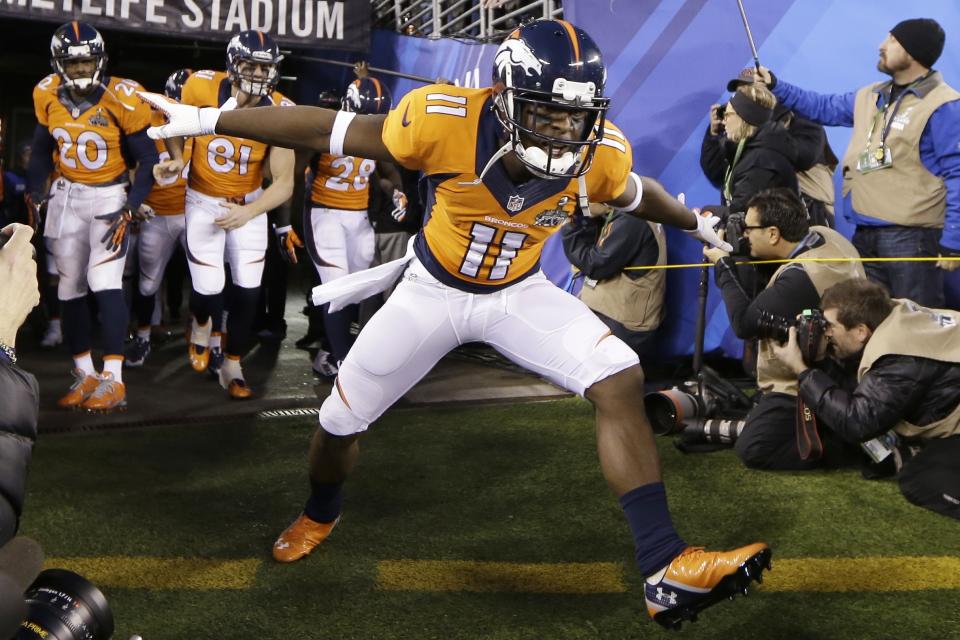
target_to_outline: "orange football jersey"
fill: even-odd
[[[213,197],[239,198],[261,187],[263,180],[263,165],[269,146],[263,143],[238,137],[215,134],[195,137],[189,175],[189,188]],[[201,107],[220,107],[231,98],[231,84],[225,72],[202,70],[192,74],[184,84],[181,95],[181,103]],[[258,106],[289,106],[295,104],[275,90],[270,96],[264,96]]]
[[[544,241],[577,211],[578,181],[574,179],[533,179],[522,185],[515,185],[499,160],[488,171],[480,184],[477,180],[487,162],[502,144],[502,128],[491,108],[493,90],[463,88],[447,85],[433,85],[410,91],[388,115],[381,136],[394,158],[406,168],[423,171],[425,182],[425,225],[415,243],[416,254],[431,274],[447,284],[468,291],[492,291],[515,282],[537,271]],[[590,169],[585,176],[587,193],[591,201],[602,202],[613,200],[624,192],[632,163],[632,149],[622,133],[608,121]]]
[[[127,165],[121,150],[123,136],[143,131],[150,123],[150,108],[134,94],[143,86],[133,80],[111,77],[103,79],[105,87],[99,87],[78,103],[74,103],[68,91],[62,87],[58,76],[51,73],[37,84],[33,92],[36,120],[46,128],[57,143],[57,168],[61,175],[71,181],[89,185],[108,184],[126,180]]]
[[[366,210],[369,202],[369,186],[370,176],[376,168],[376,161],[350,156],[335,156],[328,154],[321,154],[315,168],[311,191],[311,200],[314,205],[328,208],[350,210]]]
[[[189,173],[190,161],[193,144],[193,138],[185,138],[183,153],[184,167],[178,176],[156,180],[154,186],[144,203],[152,208],[157,215],[175,215],[184,213],[186,186]],[[155,140],[160,163],[172,158],[163,140]],[[151,123],[154,127],[162,125],[166,122],[165,117],[158,111],[153,111]]]

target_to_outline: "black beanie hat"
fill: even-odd
[[[921,65],[929,69],[933,67],[943,51],[945,36],[944,30],[935,20],[926,18],[917,18],[900,21],[890,32],[909,55]]]

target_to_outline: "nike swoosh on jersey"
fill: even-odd
[[[409,104],[408,104],[405,109],[402,119],[401,125],[404,127],[410,126],[411,122],[407,117],[408,112],[409,108]]]

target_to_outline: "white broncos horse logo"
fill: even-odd
[[[511,38],[502,43],[495,56],[495,63],[501,75],[505,75],[506,70],[512,66],[518,66],[522,68],[527,76],[542,74],[542,63],[523,40],[516,38]]]
[[[354,110],[359,110],[362,104],[359,89],[356,84],[352,83],[347,87],[346,96],[346,102],[351,105]]]

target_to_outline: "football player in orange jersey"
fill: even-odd
[[[374,230],[370,222],[367,209],[370,198],[370,178],[378,166],[376,161],[359,157],[322,153],[315,155],[311,164],[313,176],[310,195],[311,204],[303,226],[309,253],[322,283],[331,282],[348,274],[369,268],[374,258],[375,248]],[[345,359],[351,345],[350,324],[357,319],[357,305],[350,305],[340,311],[330,312],[327,307],[322,308],[326,335],[330,343],[333,362],[329,362],[327,352],[319,350],[313,364],[314,371],[323,376],[334,377],[337,363]],[[390,92],[378,79],[367,76],[365,65],[360,65],[362,76],[349,85],[341,104],[343,111],[361,114],[387,114],[393,104]],[[396,169],[389,163],[383,163],[379,166],[393,177],[389,191],[405,197],[399,189],[400,179]]]
[[[29,174],[31,200],[39,204],[46,192],[46,184],[54,168],[53,155],[56,151],[58,176],[48,205],[43,235],[51,240],[59,279],[58,287],[64,335],[73,355],[75,383],[57,403],[64,407],[106,412],[126,406],[126,390],[122,380],[123,342],[129,316],[122,294],[122,275],[128,247],[127,225],[149,216],[149,208],[141,207],[153,184],[152,166],[157,162],[156,146],[145,134],[152,113],[142,108],[134,93],[143,87],[131,80],[106,76],[107,55],[101,34],[88,23],[71,21],[57,28],[51,42],[51,63],[55,72],[37,83],[33,95],[38,126],[35,132]],[[86,298],[88,289],[93,291],[98,301],[103,353],[103,374],[96,371],[91,356],[91,320]],[[136,163],[135,177],[128,193],[129,170],[125,156]]]
[[[716,246],[726,245],[715,233],[716,216],[697,216],[654,181],[631,172],[632,154],[627,138],[606,120],[605,69],[598,47],[585,32],[562,20],[539,20],[516,29],[495,53],[493,88],[475,89],[433,85],[412,91],[386,116],[366,116],[307,107],[241,112],[187,109],[156,95],[142,96],[169,115],[169,123],[150,132],[154,136],[212,133],[252,136],[270,143],[396,162],[424,173],[426,224],[414,241],[413,256],[318,287],[313,299],[340,305],[384,287],[405,268],[402,282],[362,331],[342,366],[331,394],[324,402],[310,452],[311,495],[303,512],[274,544],[274,559],[289,563],[305,556],[328,536],[340,519],[342,485],[356,462],[359,435],[458,343],[484,341],[515,362],[589,399],[595,407],[599,459],[605,478],[621,504],[634,539],[638,566],[646,577],[645,594],[648,614],[664,626],[675,627],[707,607],[742,590],[769,565],[770,549],[762,542],[721,553],[686,545],[672,526],[653,436],[643,408],[643,375],[636,355],[580,301],[547,281],[538,266],[542,244],[570,215],[589,215],[587,199],[688,230],[695,238]]]
[[[172,144],[168,147],[163,140],[156,141],[159,161],[154,169],[155,185],[145,202],[156,213],[155,217],[141,224],[137,248],[139,268],[139,280],[133,301],[137,329],[133,340],[127,345],[125,364],[129,367],[139,367],[143,365],[151,349],[150,337],[157,295],[166,267],[178,244],[184,245],[185,218],[184,213],[186,187],[192,143],[191,138],[184,145]],[[180,99],[183,85],[193,71],[189,69],[179,69],[169,76],[164,87],[165,95],[176,100]],[[154,111],[152,124],[162,124],[162,116]]]
[[[193,318],[189,343],[189,358],[194,370],[205,371],[210,365],[231,399],[244,399],[252,395],[239,363],[252,345],[252,333],[268,238],[267,212],[288,201],[294,188],[294,151],[237,136],[205,135],[194,140],[186,197],[186,233],[187,255],[193,286],[190,303]],[[270,35],[250,29],[232,37],[227,48],[227,72],[204,70],[193,73],[182,87],[181,103],[201,107],[245,111],[252,107],[269,105],[292,106],[292,102],[276,90],[282,56]],[[227,346],[222,350],[215,330],[221,319],[225,281],[224,260],[229,263],[233,287],[228,297]],[[300,243],[288,221],[281,221],[275,230],[283,250],[291,254]],[[266,189],[260,188],[266,176],[273,180]]]

